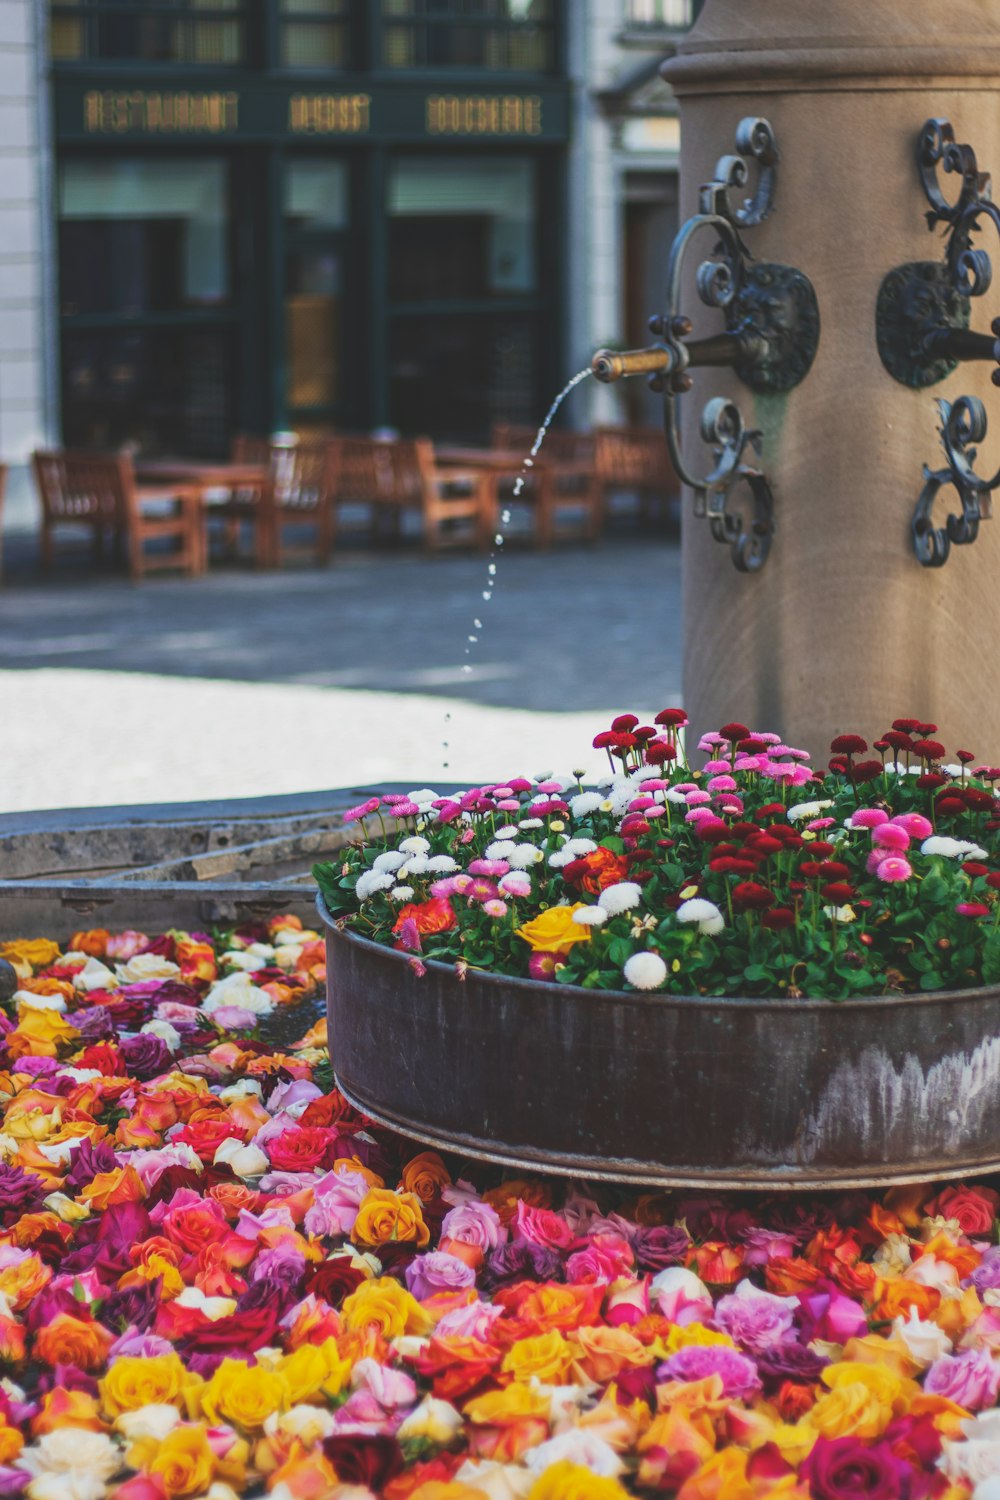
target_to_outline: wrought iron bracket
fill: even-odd
[[[973,471],[978,451],[972,446],[986,438],[987,420],[984,404],[977,398],[964,396],[952,404],[941,400],[938,404],[942,420],[939,431],[949,466],[939,470],[924,469],[924,485],[910,525],[917,559],[926,567],[940,567],[947,561],[952,545],[965,545],[977,540],[980,521],[990,519],[992,512],[992,493],[1000,483],[1000,469],[988,480]],[[949,513],[944,527],[934,528],[933,509],[940,490],[949,487],[955,490],[961,502],[961,514]]]
[[[985,295],[992,282],[992,263],[988,252],[972,244],[985,218],[1000,235],[1000,210],[992,200],[991,174],[980,172],[972,146],[956,143],[952,126],[946,119],[932,118],[925,122],[918,141],[917,166],[923,191],[930,207],[925,214],[929,230],[946,225],[946,249],[942,261],[920,261],[903,264],[888,272],[880,287],[876,309],[876,335],[879,354],[886,369],[899,382],[917,390],[940,382],[965,360],[985,360],[1000,364],[1000,319],[994,320],[990,335],[969,331],[971,299]],[[957,197],[950,203],[941,188],[938,171],[959,176],[960,186]],[[993,383],[1000,386],[1000,367],[992,372]]]
[[[806,274],[784,264],[754,261],[743,239],[744,232],[762,223],[773,209],[779,155],[774,132],[767,119],[746,117],[736,129],[736,153],[720,158],[713,179],[701,187],[699,211],[683,225],[672,245],[667,270],[666,311],[650,319],[650,329],[661,341],[646,349],[624,352],[599,350],[592,363],[593,373],[604,382],[646,372],[652,389],[663,393],[666,440],[677,475],[694,490],[694,514],[708,519],[713,537],[731,547],[733,563],[742,572],[758,571],[766,561],[775,529],[774,504],[770,484],[758,461],[762,447],[762,433],[748,428],[736,403],[719,397],[710,401],[701,416],[701,438],[712,450],[713,464],[704,476],[693,472],[681,453],[677,415],[677,399],[692,386],[691,367],[731,367],[747,387],[761,394],[784,393],[799,384],[809,371],[818,346],[820,326],[817,298]],[[692,341],[692,322],[680,310],[681,278],[689,246],[705,230],[714,233],[717,243],[695,273],[700,302],[723,313],[726,332]],[[758,168],[754,194],[737,204],[735,194],[749,182],[751,161]],[[730,509],[730,499],[740,486],[751,504],[746,521],[742,509]]]
[[[972,146],[956,142],[950,121],[933,117],[925,122],[917,144],[917,168],[928,206],[926,217],[929,230],[947,226],[944,260],[906,263],[891,270],[882,282],[876,306],[876,337],[881,360],[894,379],[915,390],[939,383],[966,360],[988,360],[997,365],[990,375],[994,385],[1000,385],[1000,317],[993,320],[989,335],[969,329],[972,300],[988,292],[992,279],[991,256],[972,242],[986,220],[1000,236],[1000,209],[993,203],[990,174],[981,172]],[[979,523],[992,515],[992,492],[1000,482],[1000,469],[989,479],[976,474],[977,445],[987,434],[985,406],[977,397],[963,396],[954,402],[938,401],[941,423],[938,430],[948,465],[937,470],[924,466],[924,484],[912,517],[911,530],[915,554],[924,567],[941,567],[948,559],[952,545],[966,545],[978,539]],[[943,527],[935,527],[932,514],[940,491],[953,488],[961,503],[961,513],[950,512]],[[954,201],[946,199],[938,172],[958,177],[960,186]]]

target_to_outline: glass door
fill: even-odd
[[[343,424],[346,404],[344,361],[347,276],[347,234],[349,226],[349,173],[345,161],[319,157],[294,159],[286,164],[284,198],[285,419],[290,428],[301,431],[320,430]]]

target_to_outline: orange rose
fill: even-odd
[[[651,1364],[655,1357],[626,1327],[580,1327],[574,1333],[572,1344],[576,1351],[575,1366],[582,1374],[583,1380],[605,1385],[616,1377],[623,1369]]]
[[[391,1241],[414,1242],[421,1248],[428,1246],[430,1234],[422,1215],[420,1199],[412,1192],[396,1193],[383,1189],[371,1189],[362,1200],[351,1235],[356,1244],[376,1247]]]
[[[698,1274],[704,1281],[714,1285],[731,1285],[739,1281],[742,1272],[743,1252],[728,1244],[709,1241],[699,1246],[694,1257],[694,1261]]]
[[[932,1188],[927,1184],[910,1184],[891,1188],[885,1195],[883,1201],[885,1208],[899,1217],[907,1228],[917,1228],[923,1216],[923,1206],[932,1193]]]
[[[79,931],[73,934],[69,942],[69,950],[83,953],[103,960],[107,952],[107,946],[110,935],[106,929],[92,929]]]
[[[426,1151],[411,1159],[402,1170],[402,1187],[406,1192],[414,1194],[424,1202],[430,1202],[439,1195],[441,1189],[452,1181],[446,1165],[435,1151]]]
[[[400,908],[392,931],[398,936],[405,922],[413,920],[420,935],[432,935],[453,929],[457,924],[457,919],[449,901],[444,897],[434,897],[420,903],[409,903]]]
[[[501,1183],[499,1187],[488,1190],[483,1196],[483,1200],[493,1207],[504,1225],[509,1225],[516,1216],[518,1202],[522,1201],[530,1207],[550,1208],[552,1200],[551,1186],[539,1180],[530,1181],[521,1179],[513,1179]]]
[[[198,942],[188,937],[177,941],[175,945],[175,958],[180,967],[182,978],[189,983],[211,983],[216,979],[218,972],[214,949],[210,943]]]
[[[682,1407],[673,1407],[655,1417],[638,1444],[641,1460],[638,1478],[640,1486],[660,1491],[674,1489],[699,1470],[715,1451],[715,1434],[711,1423],[702,1418],[693,1418],[691,1413]]]
[[[907,1317],[913,1308],[919,1317],[927,1321],[940,1305],[941,1294],[935,1289],[905,1278],[881,1283],[882,1293],[876,1307],[876,1316],[880,1319],[892,1320],[899,1316]]]
[[[493,1300],[516,1315],[518,1322],[526,1331],[540,1332],[552,1329],[566,1332],[597,1323],[605,1290],[602,1284],[580,1283],[563,1284],[523,1282],[513,1287],[499,1291]]]
[[[79,1195],[91,1208],[100,1210],[129,1202],[140,1202],[145,1196],[145,1190],[137,1172],[130,1164],[96,1175],[92,1181],[80,1191]]]
[[[112,1342],[112,1335],[96,1321],[81,1319],[65,1313],[59,1313],[39,1331],[35,1339],[34,1351],[37,1358],[53,1367],[59,1364],[75,1365],[84,1370],[98,1370],[103,1365]]]
[[[20,1260],[4,1267],[0,1274],[0,1292],[16,1312],[22,1310],[42,1291],[52,1278],[53,1272],[36,1254],[26,1253]]]
[[[83,1390],[68,1390],[60,1386],[42,1396],[41,1408],[31,1421],[31,1432],[36,1438],[61,1427],[68,1426],[96,1432],[108,1431],[107,1424],[102,1420],[98,1399]]]

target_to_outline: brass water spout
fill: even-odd
[[[733,367],[750,363],[762,356],[765,346],[765,339],[750,331],[721,334],[688,343],[682,342],[693,326],[685,316],[670,319],[670,341],[631,351],[599,350],[593,357],[591,368],[595,378],[607,384],[623,378],[644,374],[651,375],[650,384],[654,390],[664,390],[669,377],[672,392],[677,393],[690,388],[691,380],[684,372],[690,367]],[[650,319],[651,332],[663,332],[664,319]]]

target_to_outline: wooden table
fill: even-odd
[[[530,453],[509,449],[479,448],[461,445],[441,445],[434,448],[435,462],[442,468],[459,468],[484,475],[487,479],[491,506],[491,528],[494,533],[498,530],[501,511],[500,486],[503,481],[522,477],[533,480],[529,491],[517,497],[532,505],[535,523],[535,534],[538,545],[547,546],[551,539],[551,518],[549,512],[549,466],[542,457],[532,458],[529,466],[524,467]]]
[[[208,564],[208,545],[205,522],[211,515],[211,502],[207,497],[212,490],[225,490],[229,498],[236,490],[261,491],[268,481],[270,472],[268,464],[224,461],[203,461],[179,459],[139,460],[134,465],[137,486],[145,490],[154,488],[168,494],[172,485],[196,495],[200,511],[199,531],[200,543],[200,571],[206,571]]]

